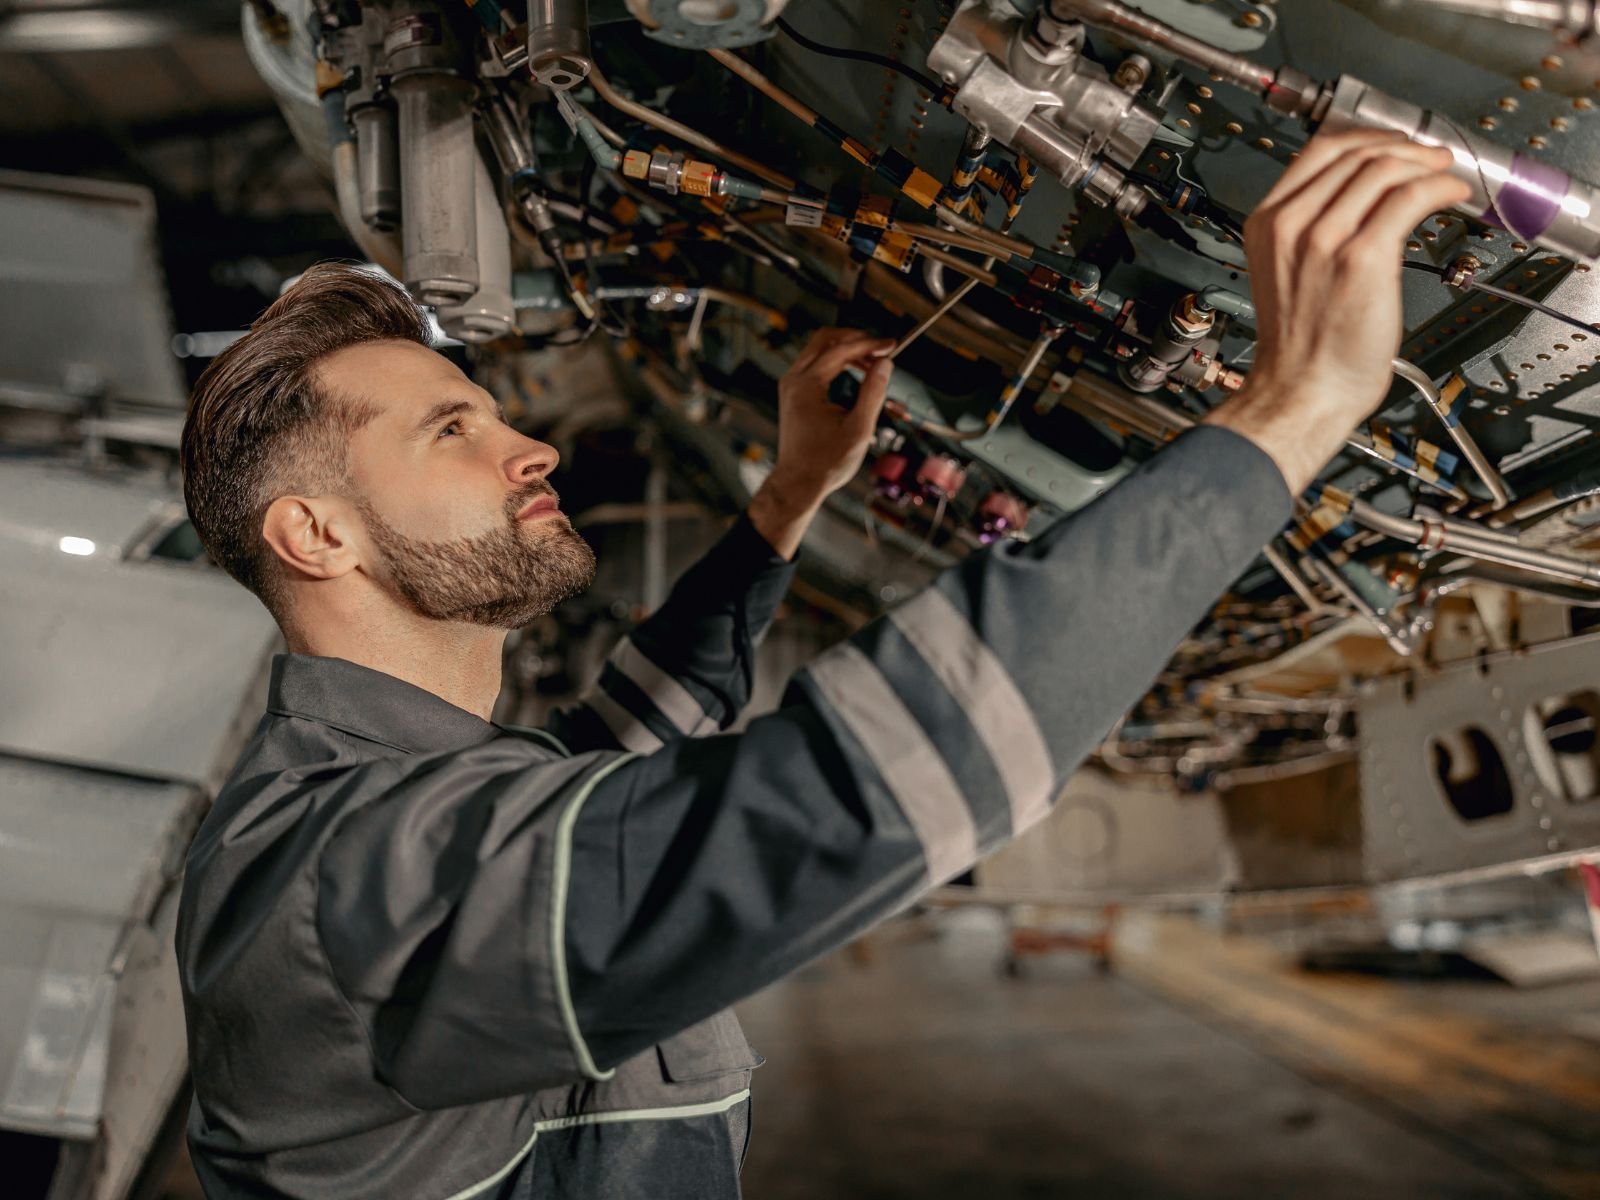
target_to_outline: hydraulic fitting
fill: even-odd
[[[1164,386],[1175,370],[1189,358],[1192,350],[1213,331],[1217,310],[1202,305],[1197,294],[1189,293],[1176,302],[1152,337],[1149,349],[1142,355],[1119,366],[1118,373],[1124,383],[1132,390],[1138,392],[1153,392]]]
[[[670,194],[683,193],[696,196],[725,195],[751,199],[761,198],[762,189],[760,184],[727,174],[712,163],[689,159],[680,153],[650,152],[629,149],[622,157],[621,167],[624,174]]]

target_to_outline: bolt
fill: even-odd
[[[1142,86],[1148,78],[1151,65],[1149,60],[1140,55],[1135,54],[1124,59],[1117,68],[1113,80],[1116,86],[1128,91],[1135,91]]]

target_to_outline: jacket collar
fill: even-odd
[[[501,732],[499,728],[433,693],[385,673],[337,658],[287,653],[274,656],[267,705],[268,712],[314,721],[410,753],[430,753],[461,748],[490,740]]]

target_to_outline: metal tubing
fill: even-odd
[[[736,54],[722,49],[712,48],[706,52],[718,62],[796,117],[808,126],[814,126],[819,118],[819,114],[773,83],[761,72]]]
[[[980,253],[1007,257],[1018,256],[1030,258],[1036,246],[993,230],[983,229],[981,233],[974,234],[917,222],[893,221],[893,228],[919,241],[932,241]],[[949,215],[941,210],[937,215],[944,216]]]
[[[1531,519],[1564,505],[1600,493],[1600,466],[1591,465],[1564,479],[1558,484],[1535,493],[1488,519],[1491,528],[1500,528],[1513,523]]]
[[[1412,652],[1412,646],[1406,638],[1404,630],[1397,626],[1370,604],[1350,582],[1332,565],[1313,555],[1305,560],[1314,573],[1337,592],[1371,622],[1391,648],[1400,656],[1409,657]]]
[[[1063,400],[1074,408],[1098,410],[1099,419],[1108,419],[1127,426],[1158,443],[1165,443],[1197,424],[1193,418],[1150,397],[1134,393],[1087,371],[1081,371],[1072,378],[1070,387],[1063,392]]]
[[[992,411],[986,420],[986,432],[991,431],[1002,423],[1026,388],[1029,380],[1042,361],[1045,354],[1064,330],[1061,325],[1046,325],[1032,344],[1028,354],[1007,386],[1007,393],[1000,407]]]
[[[919,248],[925,256],[966,276],[972,281],[982,283],[993,288],[998,281],[997,277],[985,267],[981,267],[957,256],[926,245]],[[995,259],[989,258],[988,263],[993,263]]]
[[[1358,429],[1345,443],[1346,447],[1370,456],[1387,468],[1400,471],[1427,487],[1437,490],[1458,503],[1466,504],[1471,502],[1471,497],[1457,485],[1447,479],[1428,480],[1415,468],[1406,466],[1384,456],[1370,442],[1361,440],[1368,435]]]
[[[1262,547],[1263,557],[1308,609],[1314,613],[1323,611],[1327,607],[1316,597],[1291,561],[1270,542]]]
[[[1430,514],[1423,519],[1407,518],[1385,513],[1362,501],[1354,500],[1349,515],[1357,524],[1427,550],[1445,550],[1473,558],[1515,567],[1574,582],[1600,586],[1600,565],[1521,545],[1509,536],[1463,522]]]
[[[1510,495],[1502,478],[1483,453],[1460,421],[1451,421],[1439,391],[1425,372],[1406,360],[1396,357],[1391,363],[1393,372],[1411,384],[1422,396],[1434,414],[1444,425],[1448,434],[1489,491],[1494,509],[1501,509],[1510,503]]]
[[[588,78],[599,97],[614,109],[763,180],[774,186],[787,191],[795,188],[795,180],[719,143],[691,128],[650,108],[630,100],[614,90],[598,67],[592,66]]]
[[[1122,33],[1192,63],[1224,81],[1265,97],[1274,85],[1275,70],[1243,57],[1217,48],[1115,0],[1050,0],[1050,14],[1058,20],[1080,20]]]

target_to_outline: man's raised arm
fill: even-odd
[[[882,404],[890,364],[874,367],[874,354],[891,346],[893,341],[843,329],[825,329],[813,337],[779,385],[780,427],[778,461],[737,522],[675,585],[665,603],[618,644],[593,685],[574,708],[555,714],[548,728],[570,748],[578,751],[614,747],[647,754],[676,738],[698,736],[729,728],[751,698],[755,648],[789,587],[801,539],[827,496],[852,478],[861,466]],[[859,403],[849,413],[826,403],[827,384],[847,366],[861,366],[868,374]]]
[[[779,711],[754,721],[744,734],[672,740],[650,755],[607,752],[533,765],[530,744],[507,739],[405,768],[384,800],[346,819],[324,854],[317,927],[334,974],[372,1029],[377,1073],[417,1105],[438,1106],[605,1072],[639,1051],[741,999],[905,905],[1042,816],[1083,756],[1152,680],[1179,639],[1290,515],[1290,498],[1382,397],[1400,332],[1399,269],[1403,236],[1428,213],[1462,200],[1465,186],[1439,173],[1449,158],[1379,134],[1317,138],[1247,226],[1262,344],[1248,389],[1106,494],[1029,544],[997,545],[945,573],[927,590],[798,673]]]

